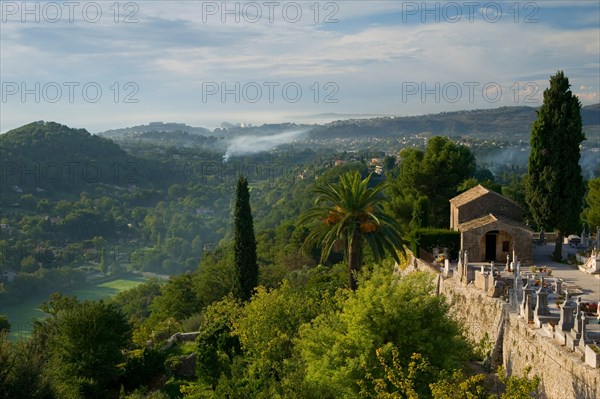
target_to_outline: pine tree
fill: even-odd
[[[536,224],[546,229],[551,228],[557,231],[556,245],[553,257],[557,260],[562,259],[562,241],[564,235],[577,230],[585,188],[579,163],[580,155],[579,145],[585,138],[583,132],[580,112],[581,104],[579,100],[571,91],[568,78],[560,71],[550,78],[550,86],[543,92],[544,102],[537,114],[537,120],[532,124],[531,141],[531,152],[529,158],[526,200]]]
[[[237,297],[244,301],[249,300],[252,295],[253,289],[258,285],[258,270],[256,250],[256,244],[253,226],[253,220],[249,200],[248,182],[246,177],[240,176],[237,184],[235,209],[234,214],[234,257],[236,276],[236,280],[234,292]]]

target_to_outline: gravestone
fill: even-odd
[[[516,301],[518,307],[521,303],[523,299],[523,283],[519,272],[518,271],[517,267],[515,266],[513,270],[514,270],[514,285],[513,289],[515,293]]]
[[[549,315],[550,311],[548,307],[548,293],[544,287],[544,280],[542,277],[540,289],[536,293],[536,314],[541,315]]]
[[[495,281],[494,282],[492,287],[491,285],[488,291],[488,297],[497,298],[501,296],[504,291],[505,285],[503,281],[497,280]]]
[[[592,340],[589,340],[587,334],[587,318],[584,313],[582,317],[581,337],[580,338],[579,345],[580,349],[585,350],[585,345],[593,343]]]
[[[533,321],[534,316],[532,308],[531,299],[532,298],[530,294],[525,295],[524,306],[524,311],[523,315],[526,321],[529,322]]]
[[[554,291],[557,295],[560,294],[562,287],[562,281],[558,278],[556,278],[553,285]]]
[[[463,273],[463,257],[462,250],[459,250],[458,253],[457,272],[457,276],[459,281],[463,280],[462,279]]]
[[[561,331],[568,332],[573,328],[574,324],[574,311],[577,305],[568,298],[568,293],[566,293],[565,301],[560,309],[560,317],[558,325]]]
[[[533,309],[533,303],[532,295],[535,290],[534,288],[529,286],[529,279],[527,283],[524,288],[523,286],[522,293],[523,291],[521,310],[521,316],[525,316],[528,310],[527,308],[530,307],[532,311]]]
[[[575,313],[574,318],[574,325],[572,330],[572,334],[575,339],[580,339],[581,336],[584,313],[581,309],[581,297],[577,298]]]

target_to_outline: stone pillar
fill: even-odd
[[[536,293],[536,297],[537,302],[535,310],[537,315],[549,315],[550,311],[548,307],[548,293],[543,287],[543,279],[542,282],[542,286]]]
[[[554,287],[554,291],[557,295],[560,294],[562,287],[562,282],[559,278],[555,278]]]
[[[514,284],[513,289],[515,297],[516,303],[516,307],[518,308],[521,304],[522,299],[523,301],[522,293],[523,295],[523,289],[521,277],[516,271],[516,268],[514,268],[515,273],[514,274]]]
[[[444,276],[447,277],[448,277],[450,269],[450,263],[448,258],[445,258],[444,265]]]
[[[531,302],[531,295],[527,294],[523,303],[524,305],[524,312],[523,316],[527,322],[533,321],[533,314]]]
[[[529,280],[526,285],[522,290],[523,294],[523,298],[521,308],[521,314],[522,316],[526,316],[530,313],[531,313],[531,321],[533,318],[533,313],[530,312],[533,309],[532,304],[532,294],[535,290],[531,287],[529,287]],[[530,321],[529,317],[527,320]]]
[[[463,271],[463,259],[462,250],[459,250],[458,253],[457,272],[457,276],[459,281],[462,281]]]
[[[506,272],[510,272],[511,271],[510,262],[510,257],[507,253],[506,259],[506,263],[505,270]]]
[[[464,252],[463,271],[463,275],[462,279],[463,285],[467,286],[469,282],[468,279],[468,252],[466,249]]]
[[[573,328],[574,338],[576,339],[580,339],[583,327],[582,326],[584,318],[584,314],[581,310],[581,297],[577,298],[575,313],[574,318],[574,324]]]
[[[563,331],[568,332],[573,328],[574,324],[574,312],[576,305],[568,298],[568,294],[566,294],[565,302],[563,304],[560,310],[560,317],[558,326],[562,332]]]
[[[585,315],[582,315],[581,322],[582,320],[581,329],[581,335],[579,343],[580,348],[585,349],[585,345],[590,342],[587,338],[587,319]]]

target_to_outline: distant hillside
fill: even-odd
[[[210,130],[202,127],[194,127],[181,123],[174,123],[152,122],[147,125],[142,125],[110,130],[98,133],[99,135],[110,138],[149,132],[183,132],[191,134],[204,135],[211,135],[212,133]]]
[[[208,147],[215,146],[218,141],[218,137],[190,133],[183,131],[146,131],[144,132],[128,132],[119,136],[112,136],[112,139],[120,143],[130,144],[141,143],[147,143],[157,145],[179,147],[184,147],[199,146]]]
[[[418,116],[396,117],[378,117],[360,118],[340,120],[324,124],[296,124],[292,123],[266,124],[259,126],[236,126],[224,123],[222,128],[211,130],[179,123],[165,123],[159,122],[102,132],[98,135],[123,141],[148,142],[179,146],[198,145],[214,145],[215,141],[194,136],[211,136],[225,139],[243,135],[271,135],[295,129],[310,129],[310,138],[321,139],[409,136],[417,134],[434,135],[442,135],[451,137],[472,136],[482,139],[497,139],[511,141],[529,141],[531,126],[536,117],[536,108],[521,106],[465,111],[448,112]],[[581,111],[584,129],[589,141],[600,137],[600,103],[583,107]]]
[[[38,121],[28,124],[0,135],[0,159],[2,159],[2,198],[6,198],[33,193],[37,195],[50,195],[54,192],[66,192],[77,194],[88,187],[100,183],[122,186],[139,183],[143,179],[142,172],[149,172],[142,165],[141,161],[129,155],[111,140],[91,134],[86,129],[75,129],[53,122]]]
[[[337,121],[315,127],[311,132],[311,136],[315,138],[353,137],[378,136],[383,137],[412,135],[421,133],[454,137],[463,136],[476,136],[481,139],[492,138],[514,141],[523,140],[528,142],[532,123],[536,118],[536,108],[520,106],[518,107],[503,107],[495,109],[451,112],[419,116],[374,118]],[[585,134],[595,137],[600,131],[600,104],[583,107],[581,111]]]

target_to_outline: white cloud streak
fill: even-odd
[[[306,129],[302,129],[298,130],[288,131],[272,135],[264,136],[246,135],[237,137],[229,141],[227,150],[222,158],[226,163],[231,157],[236,156],[254,154],[271,150],[280,145],[288,143],[305,135],[309,131]]]

